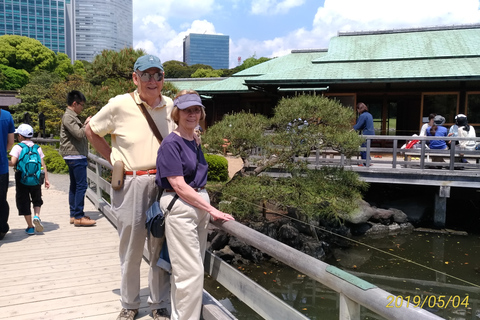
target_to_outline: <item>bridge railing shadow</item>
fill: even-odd
[[[403,301],[401,305],[397,305],[393,308],[386,308],[386,303],[392,294],[380,288],[340,269],[307,255],[235,221],[229,221],[224,223],[214,222],[217,227],[236,237],[240,240],[256,248],[315,280],[338,293],[339,319],[361,320],[361,306],[387,319],[442,319],[434,314]],[[216,256],[207,251],[204,266],[208,274],[265,319],[308,319],[308,318]],[[103,214],[116,226],[117,219],[109,204],[109,198],[111,187],[109,182],[105,180],[106,172],[112,168],[110,163],[99,157],[89,153],[89,159],[92,165],[87,172],[89,187],[86,195]],[[212,315],[210,319],[232,319],[228,312],[224,312],[214,298],[204,291],[204,300],[203,317],[207,319],[206,315]],[[144,256],[148,260],[148,252],[144,248]]]

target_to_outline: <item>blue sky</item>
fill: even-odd
[[[183,56],[182,45],[183,38],[190,33],[222,34],[230,36],[230,67],[237,66],[239,56],[242,61],[250,57],[276,57],[284,55],[295,49],[317,49],[328,48],[329,39],[344,31],[367,31],[480,23],[479,0],[294,0],[133,0],[133,44],[136,49],[141,48],[160,57],[162,61],[175,60],[181,61]]]

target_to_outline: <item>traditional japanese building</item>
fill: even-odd
[[[331,39],[328,49],[320,50],[294,50],[288,55],[279,57],[237,73],[230,78],[194,88],[204,97],[208,116],[207,123],[212,123],[221,119],[224,114],[243,110],[270,115],[274,107],[281,98],[301,94],[321,94],[341,101],[344,105],[353,106],[360,101],[366,103],[374,117],[378,134],[410,135],[418,132],[422,124],[431,112],[440,114],[446,118],[446,126],[452,125],[456,114],[465,113],[472,125],[480,125],[480,24],[364,32],[344,32]]]

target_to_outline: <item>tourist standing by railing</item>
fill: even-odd
[[[363,102],[357,103],[357,109],[359,116],[356,123],[353,128],[354,130],[359,131],[360,134],[365,135],[375,135],[373,116],[368,112],[368,108]],[[360,153],[362,159],[366,160],[367,151],[361,151]],[[366,142],[361,145],[362,149],[367,146]],[[366,162],[359,165],[360,166],[366,166]]]
[[[87,169],[88,141],[86,137],[85,128],[91,117],[89,117],[85,120],[85,124],[82,123],[78,116],[82,111],[86,102],[85,96],[79,91],[73,90],[67,94],[67,107],[62,119],[60,133],[60,146],[59,151],[68,166],[70,179],[69,194],[70,224],[77,226],[92,226],[97,223],[84,214],[84,205],[85,193],[87,189]]]
[[[195,137],[195,128],[199,121],[205,119],[205,112],[199,94],[192,90],[182,90],[174,100],[174,106],[171,117],[178,126],[162,143],[158,152],[157,163],[157,174],[156,183],[165,190],[160,199],[160,207],[166,215],[166,236],[172,269],[172,319],[189,320],[200,319],[204,273],[203,261],[207,244],[208,226],[210,218],[224,220],[233,220],[232,216],[220,211],[211,205],[208,193],[205,188],[207,181],[208,166],[200,146]]]
[[[137,315],[140,304],[140,268],[147,231],[145,227],[146,217],[145,213],[155,200],[158,190],[155,181],[157,151],[160,144],[151,129],[142,110],[142,105],[150,115],[162,136],[166,137],[176,126],[169,116],[174,105],[171,99],[161,94],[164,82],[164,71],[159,58],[151,55],[139,57],[135,63],[132,78],[137,88],[134,93],[128,93],[114,97],[92,118],[86,128],[87,137],[95,149],[110,163],[124,165],[125,178],[121,180],[123,187],[118,190],[112,190],[112,209],[117,217],[117,227],[120,239],[119,249],[122,277],[120,289],[122,308],[117,320],[132,320]],[[170,286],[168,273],[156,265],[157,259],[163,240],[149,237],[148,247],[150,259],[149,285],[150,293],[148,300],[154,320],[167,319],[170,296]],[[112,148],[103,137],[107,134],[112,134]]]

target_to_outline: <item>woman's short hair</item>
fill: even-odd
[[[357,110],[360,114],[364,112],[368,111],[368,107],[362,102],[359,102],[357,105]]]
[[[201,96],[195,90],[191,89],[185,89],[180,91],[175,95],[174,100],[180,96],[187,94],[195,94],[199,96]],[[174,122],[178,125],[179,117],[179,109],[174,104],[174,107],[171,113],[171,117]],[[201,115],[200,120],[204,120],[206,116],[206,115],[205,111],[203,107],[201,107]]]

